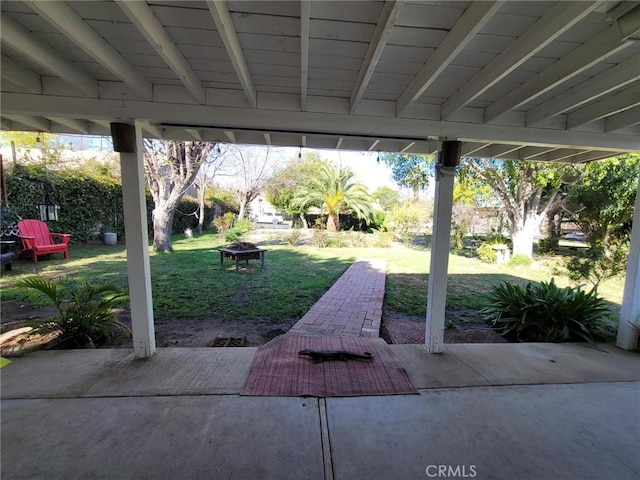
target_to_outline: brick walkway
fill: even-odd
[[[360,259],[353,263],[316,304],[306,313],[304,317],[293,326],[289,333],[298,335],[378,337],[381,322],[383,299],[385,290],[386,270],[386,260],[370,259]]]

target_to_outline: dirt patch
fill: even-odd
[[[447,327],[444,333],[444,343],[505,343],[504,339],[485,324],[483,319],[478,312],[464,307],[446,308]],[[424,316],[412,316],[393,311],[385,311],[381,328],[381,336],[387,343],[400,344],[424,344],[425,338],[426,321]]]
[[[283,318],[276,322],[260,319],[250,319],[226,320],[214,318],[155,320],[156,346],[161,347],[206,347],[211,345],[217,337],[246,337],[246,346],[259,346],[288,331],[298,319],[294,318]],[[13,300],[5,300],[1,306],[1,331],[4,332],[40,323],[56,313],[54,307],[33,307],[26,303]],[[46,348],[46,344],[54,337],[50,336],[28,338],[24,335],[10,339],[1,346],[4,356],[14,355],[37,348]],[[114,343],[104,346],[104,348],[132,348],[132,339],[121,333],[117,333]],[[131,328],[131,317],[128,309],[118,313],[118,320]]]

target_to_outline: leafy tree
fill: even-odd
[[[460,169],[461,181],[465,182],[470,180],[491,187],[506,210],[507,221],[513,245],[513,255],[522,254],[532,258],[533,240],[534,236],[544,219],[560,188],[562,175],[568,167],[563,165],[506,160],[475,158],[464,158]]]
[[[407,243],[411,240],[410,234],[419,230],[420,226],[429,219],[429,210],[425,205],[411,201],[407,201],[397,204],[392,208],[385,218],[385,228],[396,233]]]
[[[162,141],[145,139],[144,167],[147,180],[155,205],[152,213],[153,231],[153,251],[164,252],[172,251],[171,236],[174,215],[181,199],[188,189],[192,185],[201,166],[208,157],[217,155],[216,143],[210,142],[194,142]]]
[[[399,203],[399,191],[386,186],[381,186],[372,193],[372,198],[376,200],[383,209],[385,211],[390,211],[393,207]]]
[[[396,153],[384,153],[379,158],[391,169],[393,180],[397,182],[399,186],[412,188],[414,201],[418,202],[419,196],[419,191],[427,189],[434,172],[435,164],[435,158],[431,155],[419,155]]]
[[[606,249],[602,246],[592,247],[583,252],[577,252],[573,255],[565,262],[566,274],[574,282],[586,281],[592,284],[592,291],[596,291],[601,282],[608,279],[624,275],[626,268],[629,251],[629,243],[624,243],[609,245]]]
[[[301,186],[296,191],[293,203],[296,208],[304,209],[310,206],[315,206],[323,209],[328,214],[327,230],[336,232],[339,228],[339,217],[340,213],[354,212],[358,218],[368,220],[372,217],[371,198],[365,186],[356,182],[354,172],[348,168],[336,167],[328,163],[322,165],[311,180],[308,186]]]
[[[306,152],[303,158],[294,160],[285,168],[277,172],[269,179],[265,194],[267,201],[279,210],[281,210],[291,215],[298,215],[300,220],[300,224],[307,228],[306,220],[304,218],[307,208],[298,206],[294,201],[296,190],[301,187],[309,187],[312,179],[321,166],[327,164],[326,160],[322,160],[317,152]]]
[[[633,206],[638,186],[638,179],[640,175],[640,154],[625,154],[610,159],[592,162],[587,165],[580,180],[569,191],[566,198],[566,203],[572,205],[569,213],[572,219],[579,224],[581,229],[588,239],[592,247],[608,245],[613,239],[622,240],[629,234],[633,215]]]
[[[496,196],[490,186],[474,178],[467,177],[464,182],[457,178],[455,180],[453,195],[453,202],[477,207],[492,205],[496,204]]]

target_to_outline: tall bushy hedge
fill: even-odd
[[[41,164],[10,166],[7,170],[6,179],[9,203],[13,216],[39,219],[38,203],[42,203],[45,189],[51,201],[59,205],[59,221],[50,223],[50,231],[62,233],[71,233],[73,243],[86,243],[96,238],[96,232],[115,231],[120,239],[124,239],[124,226],[121,183],[118,179],[101,170],[75,169],[48,170]],[[198,210],[197,200],[184,196],[175,214],[173,228],[174,233],[182,232],[188,228],[197,229],[198,219],[192,213]],[[147,188],[146,198],[149,233],[152,232],[151,216],[154,205],[151,195]],[[210,229],[215,209],[205,208],[205,229]]]
[[[124,229],[122,206],[122,191],[118,180],[108,175],[73,169],[66,169],[55,171],[48,171],[41,165],[18,165],[9,170],[7,177],[7,188],[9,204],[13,212],[22,218],[39,218],[38,204],[42,202],[46,191],[50,200],[59,205],[59,221],[49,226],[52,231],[72,234],[72,241],[82,243],[91,240],[100,223],[104,226],[103,231],[114,230],[122,236]]]

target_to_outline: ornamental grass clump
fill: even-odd
[[[593,344],[597,341],[608,340],[614,335],[613,312],[604,300],[598,297],[596,291],[585,292],[579,287],[557,287],[552,279],[550,283],[544,282],[537,284],[530,282],[525,285],[516,285],[504,282],[496,286],[489,295],[487,305],[482,311],[486,322],[507,339],[522,342],[552,342],[585,341]]]
[[[45,280],[41,278],[27,278],[16,283],[17,286],[35,290],[38,295],[50,301],[56,308],[58,313],[34,328],[32,334],[40,333],[57,332],[57,336],[50,346],[61,348],[92,348],[99,344],[112,342],[117,331],[130,335],[129,327],[117,320],[115,308],[126,295],[118,286],[110,284],[86,283],[77,283],[68,279],[55,282]]]

